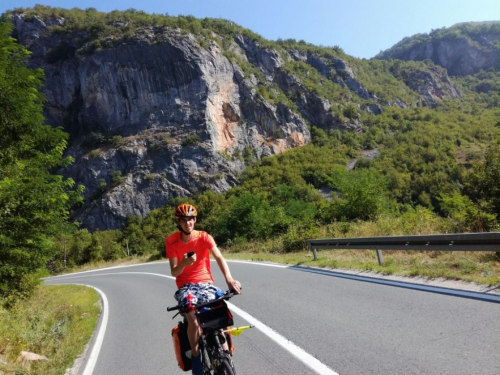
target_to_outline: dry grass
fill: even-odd
[[[500,263],[494,252],[427,252],[405,251],[383,251],[384,265],[380,266],[378,262],[376,252],[372,250],[324,250],[317,252],[318,260],[314,261],[312,251],[303,251],[291,253],[273,253],[262,251],[224,252],[224,256],[228,259],[242,259],[260,261],[268,261],[293,265],[298,265],[336,269],[346,269],[367,270],[386,275],[415,276],[430,278],[443,278],[453,280],[460,280],[495,286],[500,285]]]

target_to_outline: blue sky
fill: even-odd
[[[0,0],[0,13],[19,7],[31,7],[38,3],[49,6],[68,8],[78,7],[82,9],[93,7],[100,11],[124,10],[132,8],[150,13],[176,15],[192,15],[199,18],[207,17],[228,19],[255,32],[265,38],[271,40],[292,38],[323,46],[340,46],[347,54],[360,58],[371,58],[380,51],[389,48],[405,37],[420,33],[427,33],[434,29],[451,26],[459,22],[500,20],[500,0],[262,0],[144,0],[140,1],[122,0],[40,0],[36,1],[24,0]]]

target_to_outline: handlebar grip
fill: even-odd
[[[172,311],[179,310],[181,306],[175,306],[171,307],[167,307],[167,311],[170,311],[168,312]]]

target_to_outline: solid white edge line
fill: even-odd
[[[123,268],[139,266],[142,266],[148,264],[154,264],[154,262],[149,262],[151,263],[143,263],[128,265],[123,265],[108,267],[91,270],[75,272],[71,273],[52,276],[42,278],[43,280],[48,279],[56,278],[60,278],[65,276],[78,275],[86,273],[99,272],[99,271],[116,269]],[[160,263],[165,263],[163,262],[157,262]]]
[[[291,267],[289,265],[285,265],[274,263],[263,263],[260,261],[253,261],[233,260],[227,260],[226,258],[226,262],[238,263],[249,264],[255,265],[272,267],[279,268],[287,268]]]
[[[66,277],[74,275],[78,275],[108,270],[112,270],[116,269],[148,265],[157,263],[159,264],[168,263],[168,259],[163,261],[143,263],[128,265],[123,265],[108,267],[97,269],[77,272],[46,277],[41,279],[53,279]],[[281,268],[289,268],[289,265],[283,265],[275,263],[263,263],[259,261],[230,260],[226,259],[226,262],[239,263],[256,265],[272,267]],[[211,258],[211,262],[215,262],[215,260]]]
[[[99,331],[96,337],[90,354],[86,363],[85,368],[82,375],[92,375],[98,358],[104,337],[108,321],[109,313],[109,306],[107,298],[105,294],[99,289],[95,287],[89,285],[81,284],[77,284],[92,288],[97,291],[100,295],[103,302],[102,314],[102,320],[99,329]]]

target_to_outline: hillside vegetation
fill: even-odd
[[[122,230],[88,232],[84,229],[76,230],[64,225],[44,227],[46,208],[35,207],[31,212],[20,210],[17,217],[27,226],[36,218],[40,231],[34,239],[19,240],[19,228],[6,225],[12,217],[10,207],[0,207],[2,235],[1,251],[10,256],[17,268],[6,268],[5,263],[0,263],[0,270],[10,277],[0,283],[1,296],[28,295],[34,283],[29,276],[46,264],[52,273],[56,273],[89,263],[135,256],[149,255],[156,260],[164,254],[164,238],[176,229],[173,217],[174,206],[186,200],[196,205],[200,213],[197,227],[209,231],[221,246],[235,252],[253,247],[267,253],[289,253],[304,250],[306,239],[313,237],[416,234],[489,231],[499,231],[500,205],[500,116],[498,82],[499,72],[494,70],[452,80],[464,92],[461,100],[443,99],[432,108],[424,105],[420,95],[409,89],[398,77],[415,70],[440,69],[431,62],[358,60],[347,55],[338,47],[320,47],[293,40],[269,41],[227,20],[151,15],[138,11],[99,13],[95,9],[71,10],[39,6],[25,11],[28,16],[40,15],[63,16],[67,21],[64,26],[52,26],[51,33],[82,33],[77,45],[61,45],[48,53],[55,60],[79,53],[85,54],[136,38],[138,27],[179,28],[182,33],[193,33],[202,46],[208,39],[217,41],[228,58],[240,64],[247,74],[253,74],[258,78],[261,97],[273,103],[282,102],[294,108],[296,98],[284,92],[275,83],[269,83],[260,71],[231,52],[230,41],[238,34],[243,34],[262,45],[282,52],[290,50],[312,51],[323,56],[341,57],[356,71],[358,80],[375,96],[363,98],[354,94],[303,62],[286,60],[283,69],[298,78],[307,91],[329,100],[336,118],[362,124],[360,131],[325,130],[310,124],[312,143],[276,156],[257,159],[250,151],[226,157],[243,159],[247,166],[236,187],[223,194],[202,190],[189,199],[175,198],[166,206],[152,211],[147,217],[131,216]],[[25,66],[27,52],[15,45],[4,30],[1,42],[11,47],[0,51],[3,80],[11,66],[25,75],[26,89],[34,94],[25,98],[38,116],[34,128],[36,140],[53,140],[43,147],[29,138],[31,133],[24,127],[6,140],[6,144],[17,145],[25,150],[35,146],[42,149],[35,157],[48,157],[50,169],[72,161],[61,159],[65,136],[56,128],[53,133],[41,125],[41,75],[31,79]],[[0,202],[19,202],[21,209],[26,199],[14,183],[20,160],[34,166],[31,155],[13,153],[12,160],[2,156],[2,173],[12,173],[13,178],[1,177]],[[54,177],[55,189],[65,200],[62,204],[56,197],[48,199],[63,222],[68,215],[67,206],[77,199],[71,182]],[[382,105],[383,111],[377,115],[360,109],[362,104]],[[0,122],[3,135],[16,113],[4,112],[7,120]],[[12,50],[24,51],[26,57],[12,62]],[[34,248],[43,253],[36,262],[28,256]],[[34,181],[34,192],[46,182],[42,178]],[[1,108],[21,108],[18,102],[9,102]],[[500,275],[492,275],[487,282],[500,284]],[[408,108],[395,107],[395,102],[404,102]],[[25,118],[23,125],[31,124],[32,119]],[[421,226],[414,223],[424,221],[429,225]]]

